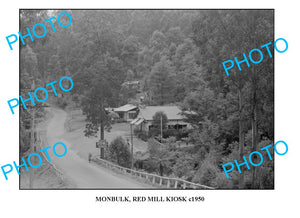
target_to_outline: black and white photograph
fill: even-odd
[[[19,109],[19,164],[26,162],[26,166],[20,166],[19,186],[20,190],[37,189],[90,189],[94,190],[111,189],[186,189],[201,190],[274,189],[274,164],[278,157],[272,148],[267,151],[266,146],[274,143],[274,60],[278,53],[274,48],[274,9],[21,9],[19,10],[20,40],[9,45],[14,49],[19,49],[19,79],[20,93],[19,108],[10,108],[15,112]]]
[[[0,25],[0,69],[1,73],[0,98],[1,141],[0,152],[0,199],[1,217],[47,218],[60,217],[85,218],[104,217],[156,218],[209,217],[251,218],[256,217],[299,217],[298,204],[299,189],[298,156],[300,152],[298,133],[300,120],[298,96],[300,92],[298,67],[299,35],[298,20],[299,8],[295,2],[289,1],[254,0],[250,1],[223,0],[199,1],[194,0],[178,1],[160,0],[144,1],[133,0],[91,1],[40,1],[36,0],[24,1],[17,0],[12,2],[1,2]]]

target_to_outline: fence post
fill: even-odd
[[[177,189],[178,183],[177,179],[175,182],[174,188]]]
[[[179,189],[177,188],[184,189],[188,189],[186,188],[195,189],[215,189],[212,187],[210,187],[203,185],[191,182],[186,181],[181,179],[162,177],[158,175],[153,174],[149,174],[145,172],[141,171],[137,171],[127,168],[122,167],[110,162],[104,160],[97,156],[94,160],[95,163],[101,164],[108,167],[109,168],[114,170],[118,170],[122,173],[123,172],[126,174],[130,174],[133,176],[140,177],[138,178],[145,179],[154,184],[158,181],[156,181],[157,177],[159,180],[158,185],[163,186],[163,180],[166,179],[166,184],[167,188],[169,188],[173,187],[173,180],[174,182],[174,189]],[[44,143],[47,144],[47,142],[45,138],[40,135],[38,135],[38,140],[40,140],[40,144]]]

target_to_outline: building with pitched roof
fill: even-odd
[[[190,124],[184,121],[184,117],[181,110],[178,106],[145,106],[139,108],[139,112],[136,119],[135,119],[130,123],[136,126],[141,130],[148,132],[153,126],[153,117],[157,112],[161,112],[165,113],[168,119],[167,125],[168,129],[175,129],[190,128],[191,126]]]
[[[126,121],[126,122],[134,120],[137,116],[138,111],[138,107],[134,105],[130,104],[127,104],[120,107],[116,108],[115,107],[113,111],[119,115],[119,119]]]

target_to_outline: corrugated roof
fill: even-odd
[[[152,120],[153,117],[155,113],[160,111],[164,112],[169,120],[182,120],[183,118],[183,116],[179,114],[182,112],[179,107],[175,106],[147,106],[143,108],[140,108],[140,112],[139,113],[138,118],[143,118],[146,120]]]
[[[129,123],[133,125],[138,125],[142,123],[144,120],[143,118],[138,118],[134,119],[134,120]]]
[[[114,109],[115,112],[126,112],[137,108],[137,106],[131,104],[127,104],[125,105],[124,105],[120,107]]]
[[[134,124],[139,120],[141,119],[139,118],[137,118],[133,120],[129,123],[131,124]]]

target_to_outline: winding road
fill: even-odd
[[[46,134],[48,145],[40,145],[45,147],[48,146],[52,146],[48,151],[51,161],[64,175],[74,185],[76,189],[132,189],[151,188],[146,185],[139,182],[133,179],[120,174],[118,174],[98,165],[88,163],[88,161],[79,157],[76,152],[72,146],[72,142],[66,141],[64,137],[65,131],[64,124],[66,120],[67,114],[66,112],[60,109],[56,108],[47,108],[54,115],[47,123],[46,130]],[[54,155],[52,149],[53,145],[58,142],[63,142],[67,147],[67,154],[62,157],[58,157]],[[64,149],[60,144],[56,148],[56,152],[59,154],[64,154]]]

